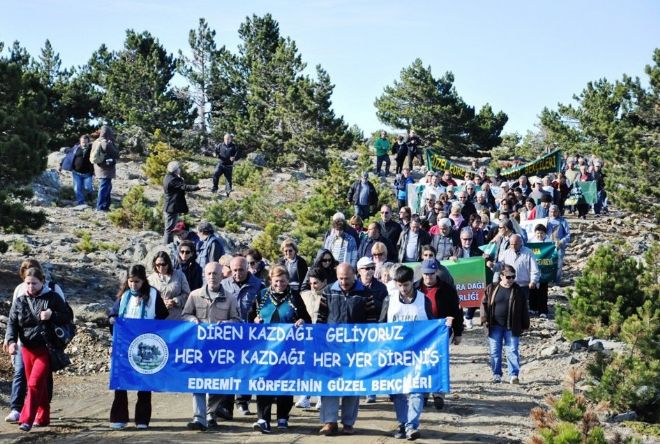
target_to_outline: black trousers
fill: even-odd
[[[530,310],[539,312],[541,314],[548,314],[548,283],[540,283],[538,288],[532,289],[530,290],[529,303],[529,308]]]
[[[269,423],[271,419],[271,411],[273,402],[276,397],[277,411],[277,419],[284,419],[288,420],[290,411],[293,406],[293,396],[279,395],[277,397],[262,395],[258,395],[256,398],[258,419],[262,419]]]
[[[113,423],[118,422],[125,423],[129,422],[128,402],[127,391],[125,390],[115,390],[113,403],[111,408],[110,417],[110,422]],[[135,423],[149,425],[152,411],[151,400],[151,392],[145,391],[137,391],[137,402],[135,406]]]
[[[228,192],[232,190],[232,183],[233,165],[223,165],[220,161],[216,167],[212,180],[212,189],[217,190],[220,177],[224,175],[226,180],[225,189]]]

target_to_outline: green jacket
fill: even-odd
[[[375,141],[374,146],[376,151],[376,155],[379,156],[388,155],[391,147],[391,145],[388,139],[379,138]]]

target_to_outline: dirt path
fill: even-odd
[[[285,433],[274,431],[272,435],[263,435],[252,430],[251,426],[257,417],[237,417],[234,421],[221,423],[219,432],[189,432],[185,427],[191,416],[191,396],[187,394],[153,394],[153,419],[150,430],[137,432],[133,426],[118,432],[108,430],[108,416],[113,394],[107,389],[108,373],[90,376],[57,376],[51,426],[26,433],[19,432],[16,425],[0,423],[0,442],[90,443],[123,442],[137,443],[146,442],[172,443],[177,442],[283,442],[320,443],[340,440],[353,443],[375,443],[398,442],[390,436],[396,425],[393,406],[386,398],[379,398],[376,404],[362,404],[356,426],[357,434],[348,441],[344,438],[320,438],[317,434],[319,426],[318,413],[294,408],[291,417],[291,430]],[[532,426],[529,416],[530,409],[541,403],[546,394],[559,392],[561,380],[571,359],[565,351],[546,358],[538,358],[538,351],[545,347],[545,342],[554,342],[555,327],[551,321],[533,320],[532,331],[521,340],[522,369],[521,374],[521,385],[491,384],[488,364],[486,339],[480,326],[466,332],[461,346],[452,346],[451,367],[452,393],[448,395],[444,410],[436,411],[432,405],[424,410],[421,420],[422,437],[418,442],[451,443],[489,442],[494,443],[522,442],[532,433]],[[135,394],[129,394],[129,403],[135,402]]]

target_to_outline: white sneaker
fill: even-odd
[[[515,384],[515,385],[519,384],[519,380],[518,376],[511,376],[510,380],[510,384]]]
[[[144,424],[137,424],[136,427],[138,430],[144,430],[148,429],[148,425]]]
[[[465,319],[465,328],[469,330],[473,328],[473,320],[471,319]]]
[[[298,408],[305,409],[309,409],[311,406],[310,400],[308,396],[301,396],[295,405]]]
[[[5,417],[5,421],[8,422],[13,423],[18,422],[20,416],[20,412],[16,410],[11,410],[11,412]]]
[[[110,424],[110,428],[114,430],[119,430],[124,429],[127,425],[127,423],[121,422],[115,422]]]

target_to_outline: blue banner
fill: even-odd
[[[176,321],[136,320],[119,318],[114,327],[110,381],[110,389],[227,394],[267,394],[347,396],[353,395],[443,392],[449,392],[449,330],[443,319],[438,320],[377,324],[307,324],[297,328],[292,324],[254,324],[238,323],[198,324]]]

